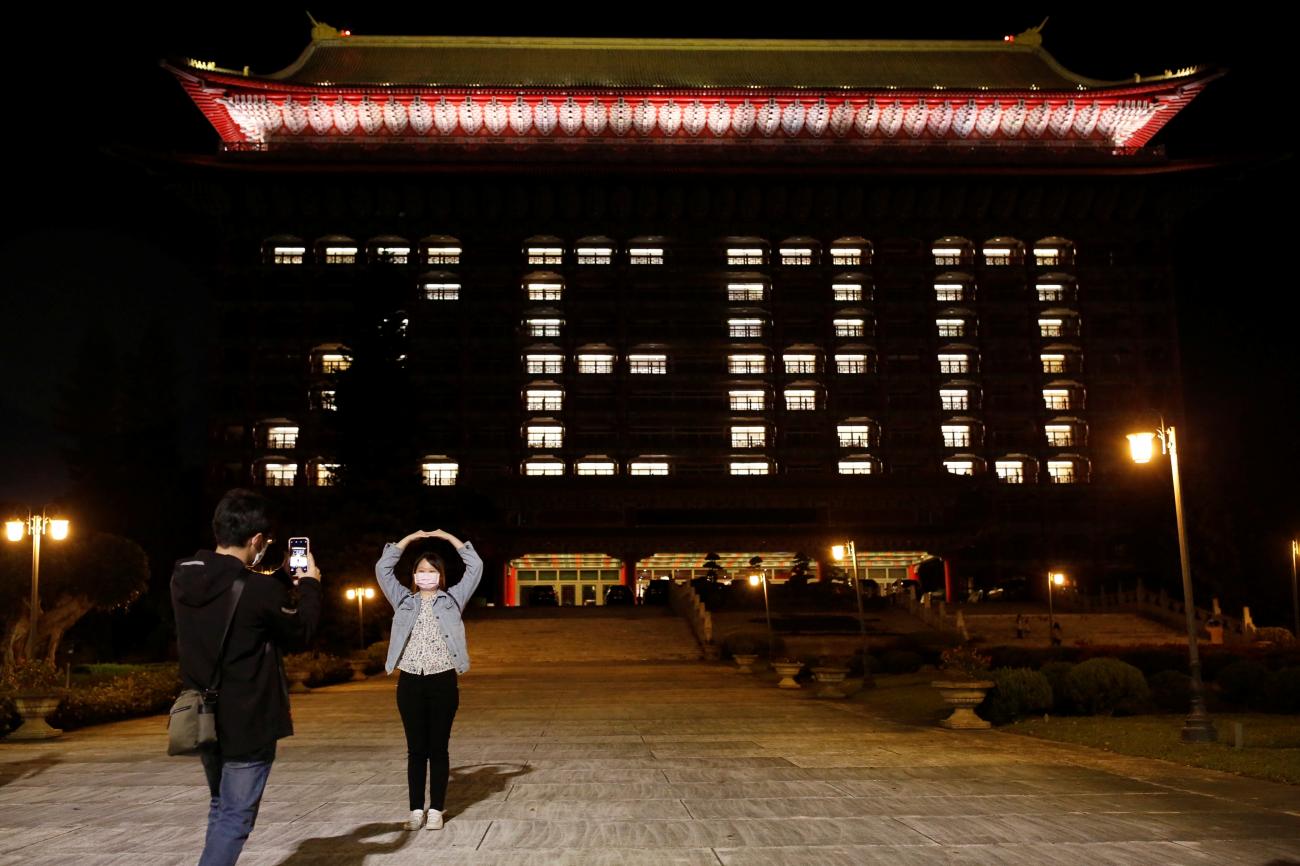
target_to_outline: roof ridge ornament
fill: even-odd
[[[1013,41],[1018,44],[1022,44],[1031,47],[1042,47],[1042,30],[1051,18],[1045,17],[1041,23],[1035,27],[1027,29],[1014,37]]]
[[[311,38],[313,42],[331,39],[338,39],[341,35],[339,30],[325,23],[317,21],[309,11],[305,11],[312,25],[312,29]]]

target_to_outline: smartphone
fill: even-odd
[[[308,569],[308,561],[309,539],[305,537],[293,537],[288,540],[289,552],[289,574],[296,579],[306,574]]]

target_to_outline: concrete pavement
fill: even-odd
[[[657,661],[525,664],[482,663],[462,679],[462,702],[452,741],[453,776],[446,829],[408,833],[397,828],[405,815],[404,746],[389,677],[324,689],[293,700],[298,735],[282,742],[258,824],[241,864],[546,864],[643,864],[827,866],[868,863],[918,864],[1244,864],[1300,863],[1300,789],[1002,734],[905,727],[870,716],[869,706],[823,702],[762,685],[722,664]],[[161,717],[90,728],[46,744],[0,743],[0,863],[157,866],[195,862],[202,843],[207,795],[196,759],[167,759]]]

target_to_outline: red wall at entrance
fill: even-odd
[[[515,592],[517,581],[517,570],[512,566],[507,565],[505,570],[503,602],[505,606],[517,606],[517,602],[515,596]]]

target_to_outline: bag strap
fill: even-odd
[[[222,663],[229,635],[237,607],[244,587],[245,578],[242,574],[233,581],[231,589],[232,600],[229,613],[226,621],[213,673],[209,680],[210,685],[207,691],[216,692],[220,684]]]

